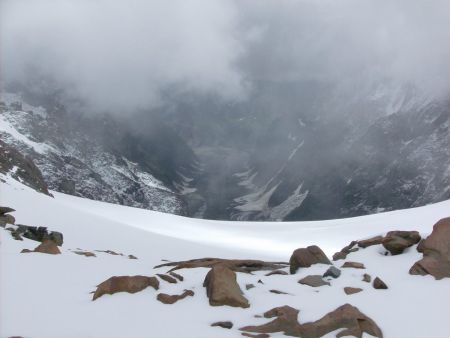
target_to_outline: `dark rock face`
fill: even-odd
[[[373,287],[376,289],[388,289],[388,286],[378,277],[376,277],[373,282]]]
[[[324,279],[326,277],[338,278],[341,274],[341,270],[340,270],[334,266],[331,266],[323,275]]]
[[[250,306],[248,300],[244,297],[236,279],[236,273],[225,265],[214,265],[206,276],[203,285],[206,289],[210,305],[215,306],[219,306],[226,305],[236,307],[248,308]]]
[[[388,233],[382,241],[383,246],[393,255],[397,255],[402,253],[407,248],[413,245],[418,243],[421,239],[421,237],[417,231],[392,231]]]
[[[0,225],[1,227],[5,227],[8,224],[14,225],[15,223],[15,219],[12,215],[6,214],[0,214]]]
[[[157,300],[165,304],[173,304],[180,300],[185,298],[194,296],[194,292],[191,290],[185,290],[182,294],[178,295],[170,295],[163,293],[161,293],[157,295]]]
[[[305,285],[307,285],[313,287],[318,287],[326,285],[330,286],[330,283],[322,279],[322,276],[318,275],[309,275],[299,280],[298,283]]]
[[[16,210],[9,207],[4,207],[0,206],[0,215],[4,215],[12,212],[15,212]]]
[[[295,250],[291,256],[290,261],[290,273],[295,274],[299,268],[304,267],[309,267],[314,264],[318,264],[318,263],[331,265],[330,261],[322,250],[318,246],[314,245],[306,248],[300,248]]]
[[[0,173],[6,174],[11,173],[12,177],[37,191],[45,194],[51,196],[48,190],[47,184],[44,179],[42,173],[30,157],[26,157],[15,148],[7,144],[0,139]],[[14,172],[11,171],[15,168]]]
[[[113,294],[118,292],[122,292],[135,293],[141,291],[150,286],[157,290],[159,289],[159,282],[156,277],[149,277],[138,275],[136,276],[116,276],[112,277],[98,285],[96,290],[93,296],[93,301],[105,294]]]
[[[318,338],[339,329],[346,329],[338,333],[337,337],[351,336],[362,337],[363,333],[367,333],[375,337],[383,338],[382,331],[373,320],[363,314],[355,307],[349,304],[345,304],[316,321],[310,323],[300,324],[297,319],[299,311],[289,306],[285,306],[272,309],[264,314],[265,318],[275,318],[272,322],[258,326],[247,326],[239,329],[243,331],[261,333],[265,334],[269,333],[282,332],[286,335],[296,337]]]
[[[222,321],[220,322],[216,322],[210,325],[213,327],[221,327],[227,329],[231,329],[233,327],[233,323],[229,321]]]
[[[414,264],[408,273],[415,275],[424,275],[429,274],[433,276],[437,279],[450,278],[450,217],[442,219],[433,226],[433,232],[421,243],[421,250],[423,254],[423,258]]]
[[[18,225],[17,233],[26,238],[37,241],[41,242],[48,239],[53,241],[60,247],[63,243],[63,234],[59,232],[55,231],[48,232],[47,227],[39,227],[23,225]]]

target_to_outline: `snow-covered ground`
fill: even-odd
[[[239,327],[264,323],[268,319],[253,317],[277,306],[289,305],[300,310],[300,323],[316,320],[345,303],[353,304],[378,324],[386,338],[448,338],[448,314],[450,310],[450,280],[408,275],[408,270],[421,256],[414,247],[399,256],[385,256],[382,246],[375,246],[350,254],[347,260],[365,263],[366,270],[342,269],[342,277],[331,281],[331,285],[314,288],[296,283],[300,278],[312,274],[321,274],[329,267],[319,264],[290,276],[274,275],[266,278],[264,271],[251,274],[238,273],[238,281],[251,306],[247,309],[209,306],[203,282],[207,269],[202,268],[176,271],[186,278],[177,284],[161,283],[159,292],[149,288],[135,294],[122,293],[104,296],[93,302],[91,293],[96,285],[112,276],[140,274],[150,276],[167,271],[167,268],[152,269],[163,260],[183,260],[206,257],[262,259],[287,262],[293,249],[313,244],[318,245],[330,256],[353,240],[367,238],[393,230],[417,230],[423,235],[429,235],[433,224],[441,218],[450,216],[450,201],[418,208],[347,219],[313,222],[276,223],[224,222],[193,219],[89,200],[53,192],[55,199],[38,193],[8,177],[2,177],[6,182],[0,182],[0,205],[14,207],[17,224],[46,226],[51,230],[63,232],[64,238],[61,255],[50,255],[37,253],[19,254],[23,248],[33,249],[39,243],[29,240],[15,241],[8,232],[0,227],[0,337],[20,336],[33,338],[134,337],[185,337],[200,338],[240,337]],[[185,289],[192,289],[196,294],[171,305],[165,305],[156,300],[157,293],[179,294]],[[109,250],[137,256],[137,260],[96,252],[97,257],[83,257],[70,252],[78,248],[89,250]],[[389,290],[374,290],[370,284],[361,281],[363,273],[378,276],[389,286]],[[230,320],[235,324],[232,330],[210,327],[212,322]],[[364,291],[353,295],[346,295],[343,290],[344,286],[361,287]],[[285,295],[269,293],[270,288],[290,293]],[[245,283],[255,284],[255,288],[246,291]],[[343,264],[342,260],[334,263],[338,268]],[[282,337],[281,332],[270,337]],[[258,284],[260,278],[265,284]]]

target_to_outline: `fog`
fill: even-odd
[[[340,85],[359,86],[359,84],[386,80],[413,84],[422,90],[437,96],[449,93],[450,84],[450,2],[443,0],[424,1],[418,0],[327,0],[235,1],[217,0],[213,1],[191,0],[157,1],[131,0],[126,1],[96,0],[3,0],[1,4],[0,40],[2,85],[28,82],[31,76],[42,78],[65,90],[66,95],[81,100],[95,109],[119,112],[142,108],[151,108],[165,105],[164,93],[170,91],[172,96],[178,94],[213,95],[225,101],[245,101],[257,81],[320,81]]]

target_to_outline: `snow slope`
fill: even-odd
[[[26,239],[22,242],[13,240],[8,232],[0,227],[0,338],[16,335],[36,338],[97,337],[240,337],[238,327],[263,323],[268,320],[254,317],[276,306],[287,305],[300,309],[300,323],[315,320],[345,303],[353,304],[378,324],[387,338],[448,338],[447,320],[450,309],[450,279],[437,281],[430,277],[410,276],[407,271],[421,255],[412,247],[404,254],[397,256],[384,256],[383,247],[375,246],[350,254],[347,260],[364,262],[367,270],[343,269],[341,277],[331,281],[332,287],[311,288],[297,283],[298,279],[310,274],[322,274],[329,266],[319,265],[300,270],[296,275],[265,277],[263,272],[257,272],[253,275],[238,273],[238,281],[251,305],[248,309],[209,306],[205,290],[202,285],[207,269],[179,270],[185,278],[184,282],[176,284],[162,283],[158,292],[150,288],[136,294],[121,293],[91,301],[91,293],[97,284],[114,275],[153,275],[167,270],[152,268],[163,260],[181,260],[204,257],[245,258],[287,261],[293,249],[316,243],[329,255],[340,249],[352,240],[365,238],[392,230],[418,230],[424,235],[430,234],[433,224],[439,219],[450,215],[450,201],[419,208],[348,219],[314,222],[277,223],[225,222],[192,219],[140,209],[99,202],[53,192],[55,199],[38,193],[8,177],[2,177],[6,181],[0,184],[0,204],[15,208],[16,223],[45,226],[64,233],[63,254],[54,256],[36,253],[19,254],[23,248],[33,249],[38,243]],[[184,289],[192,289],[196,294],[172,305],[164,305],[156,300],[157,292],[179,294]],[[130,260],[125,257],[98,253],[96,258],[80,256],[69,251],[78,248],[89,250],[109,250],[137,256],[139,260]],[[389,290],[374,290],[371,285],[360,281],[364,272],[381,278],[389,285]],[[210,326],[212,322],[230,320],[236,325],[230,330]],[[362,287],[365,291],[348,297],[343,291],[344,286]],[[270,294],[269,289],[282,290],[290,295]],[[252,282],[256,287],[247,291],[244,286]],[[337,261],[336,266],[340,267],[344,261]],[[278,332],[270,337],[282,337]],[[265,284],[256,284],[260,278]]]

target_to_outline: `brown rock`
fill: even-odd
[[[423,254],[423,258],[414,264],[408,273],[415,275],[424,275],[429,274],[435,277],[435,279],[450,278],[450,217],[442,219],[434,225],[432,233],[424,240],[420,246]]]
[[[376,277],[373,282],[373,287],[376,289],[388,289],[388,286],[378,277]]]
[[[277,317],[272,322],[258,326],[247,326],[240,329],[242,331],[261,333],[266,333],[283,332],[285,335],[297,337],[318,338],[336,330],[345,329],[337,334],[337,337],[351,336],[362,337],[363,333],[367,333],[373,336],[383,338],[382,332],[373,320],[366,316],[357,309],[349,304],[345,304],[314,322],[303,324],[299,324],[297,319],[299,311],[293,308],[286,306],[275,308],[265,313],[263,317],[270,318]]]
[[[74,253],[79,255],[83,255],[87,257],[96,257],[95,253],[87,251],[73,251]]]
[[[360,288],[350,287],[344,287],[344,292],[348,295],[354,294],[362,291],[364,290]]]
[[[348,254],[340,251],[341,252],[335,252],[337,253],[333,254],[332,259],[333,257],[333,261],[341,260],[342,259],[346,259],[346,258]]]
[[[61,254],[61,253],[56,243],[51,240],[44,240],[41,244],[34,249],[34,253],[35,252],[50,254]]]
[[[326,285],[330,286],[330,283],[326,281],[323,280],[321,275],[309,275],[299,280],[298,283],[305,285],[307,285],[313,287],[318,287]]]
[[[369,283],[371,282],[371,277],[370,275],[365,273],[363,276],[363,277],[362,281]]]
[[[397,255],[402,253],[407,248],[419,242],[421,238],[420,234],[416,231],[392,231],[387,233],[382,243],[385,248],[393,255]]]
[[[306,248],[300,248],[295,250],[291,256],[290,261],[290,273],[293,274],[301,267],[309,267],[314,264],[318,263],[331,265],[330,261],[321,249],[318,246],[314,245]]]
[[[0,215],[3,215],[8,213],[15,212],[16,210],[12,208],[8,207],[4,207],[0,206]]]
[[[178,274],[174,272],[169,272],[169,276],[170,275],[175,278],[179,280],[180,281],[184,281],[184,277],[179,274]]]
[[[245,332],[240,334],[243,336],[253,338],[270,338],[270,335],[266,334],[255,334],[245,333]]]
[[[357,262],[346,262],[340,267],[343,268],[352,268],[361,269],[365,269],[365,268],[364,264]]]
[[[244,297],[236,279],[236,273],[227,266],[218,264],[212,267],[206,276],[203,285],[207,290],[207,295],[211,306],[219,306],[226,305],[236,307],[248,308],[250,306],[248,300]]]
[[[378,245],[382,243],[383,239],[383,236],[377,236],[367,239],[358,241],[358,246],[362,248],[366,248],[374,245]]]
[[[162,274],[157,274],[157,276],[161,278],[163,280],[169,283],[176,284],[177,282],[178,281],[174,278],[168,275]]]
[[[186,290],[180,295],[170,295],[163,293],[158,294],[157,296],[157,300],[165,304],[173,304],[176,302],[189,296],[194,296],[194,292],[191,290]]]
[[[277,275],[287,275],[289,274],[285,271],[281,270],[275,270],[268,273],[264,275],[266,276]]]
[[[159,289],[159,280],[155,277],[150,277],[137,275],[135,276],[116,276],[112,277],[98,285],[92,300],[95,300],[105,294],[112,294],[122,292],[135,293],[141,291],[150,286],[157,290]]]
[[[233,327],[233,323],[229,321],[219,321],[221,322],[216,322],[210,325],[213,327],[220,327],[228,329],[231,329]]]

